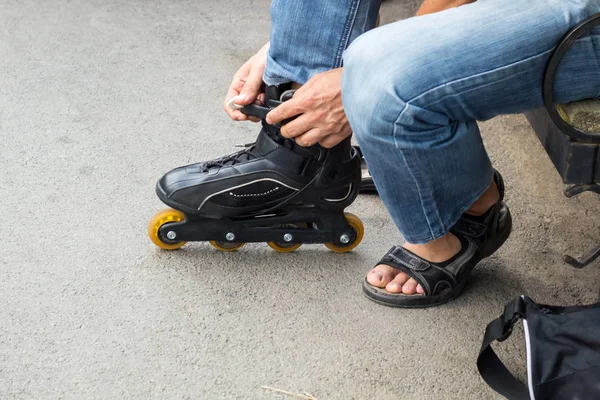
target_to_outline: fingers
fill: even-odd
[[[323,131],[317,128],[313,128],[304,134],[299,136],[295,138],[296,143],[297,143],[301,146],[306,147],[318,144],[325,148],[331,148],[335,146],[345,139],[347,136],[343,134],[324,135]]]
[[[249,118],[231,105],[234,104],[240,105],[246,105],[251,103],[257,99],[262,83],[262,75],[264,68],[256,65],[251,59],[241,67],[235,75],[227,92],[223,107],[225,111],[233,120],[244,121]]]
[[[281,131],[282,136],[289,138],[295,138],[308,132],[312,128],[314,127],[314,121],[310,116],[306,114],[302,114],[295,119],[282,126]],[[280,105],[280,106],[276,108],[267,115],[267,123],[269,123],[269,116],[273,113],[279,108],[284,105]]]
[[[251,63],[252,62],[248,61],[236,72],[233,78],[224,100],[223,107],[224,111],[228,114],[231,119],[240,121],[246,119],[246,116],[239,111],[229,107],[229,102],[233,99],[239,96],[240,92],[244,85],[245,81],[245,77],[248,76],[251,67]]]
[[[260,91],[263,82],[262,80],[264,69],[259,66],[253,65],[247,78],[242,88],[238,97],[238,104],[245,105],[252,103],[257,97]]]
[[[322,147],[327,148],[331,148],[335,146],[345,139],[347,136],[342,135],[338,134],[334,134],[336,135],[331,135],[326,137],[318,142]]]
[[[224,109],[229,116],[234,120],[240,121],[244,121],[249,119],[254,122],[259,122],[258,118],[245,116],[242,112],[235,108],[235,105],[247,105],[253,102],[262,105],[264,102],[264,94],[260,93],[262,82],[263,68],[254,66],[251,67],[247,77],[244,77],[245,71],[248,69],[245,64],[238,72],[234,78],[228,91],[226,97],[224,104]]]
[[[264,101],[264,97],[259,96],[263,82],[262,79],[266,65],[266,59],[270,43],[268,42],[237,71],[232,80],[223,105],[224,110],[233,120],[242,121],[246,120],[259,121],[255,118],[244,115],[235,105],[247,105],[256,102],[262,105]]]
[[[295,138],[297,144],[303,147],[308,147],[317,144],[322,135],[321,131],[317,128],[313,128],[307,132],[302,135]]]
[[[351,134],[351,129],[347,123],[340,127],[332,127],[327,124],[322,124],[322,119],[318,113],[306,113],[299,116],[281,127],[281,133],[283,137],[294,139],[301,146],[308,147],[318,143],[325,148],[332,148]],[[285,103],[272,111],[269,115],[282,107],[287,103]],[[268,115],[267,121],[270,120]]]
[[[280,105],[268,113],[266,119],[267,123],[272,125],[280,123],[284,120],[301,114],[306,110],[300,97],[298,98],[296,97],[298,92],[297,91],[296,96]]]

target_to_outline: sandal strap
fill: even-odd
[[[423,287],[425,296],[430,296],[437,295],[446,290],[452,289],[458,284],[458,280],[453,272],[429,262],[419,257],[411,252],[400,246],[394,246],[387,252],[378,264],[384,264],[389,265],[404,272],[419,283]]]
[[[450,230],[456,234],[461,234],[469,237],[476,238],[482,238],[486,234],[487,228],[487,224],[483,223],[470,219],[465,213]]]

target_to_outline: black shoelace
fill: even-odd
[[[205,162],[202,166],[202,172],[206,173],[213,169],[217,168],[219,169],[226,166],[230,166],[257,158],[259,155],[254,151],[256,147],[255,142],[247,144],[235,146],[238,147],[243,147],[241,151],[212,160]],[[275,132],[266,131],[267,135],[273,140],[279,144],[293,151],[297,145],[293,140],[287,139]]]
[[[202,166],[202,172],[206,173],[215,168],[222,168],[226,166],[230,166],[259,157],[252,152],[255,148],[254,143],[241,146],[235,146],[238,147],[244,147],[244,149],[235,153],[219,158],[205,162]]]

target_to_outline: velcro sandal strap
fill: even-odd
[[[393,246],[385,255],[378,264],[382,264],[389,265],[404,272],[419,283],[423,288],[426,296],[436,295],[447,289],[451,289],[457,285],[457,281],[455,276],[451,272],[444,269],[419,257],[401,246]]]

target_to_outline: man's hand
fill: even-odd
[[[293,138],[300,146],[310,146],[318,143],[327,149],[333,147],[351,134],[351,129],[343,109],[341,91],[342,68],[337,68],[314,76],[294,94],[293,98],[285,102],[270,112],[267,116],[267,123],[275,124],[296,116],[298,117],[282,127],[281,133],[284,137]]]
[[[238,110],[232,110],[227,104],[233,99],[234,104],[243,105],[247,105],[255,102],[262,105],[265,96],[260,92],[263,81],[262,82],[263,75],[266,65],[267,54],[269,49],[269,43],[267,43],[236,72],[226,96],[223,106],[224,110],[233,120],[242,121],[249,119],[256,122],[258,119],[249,117],[245,115]]]

